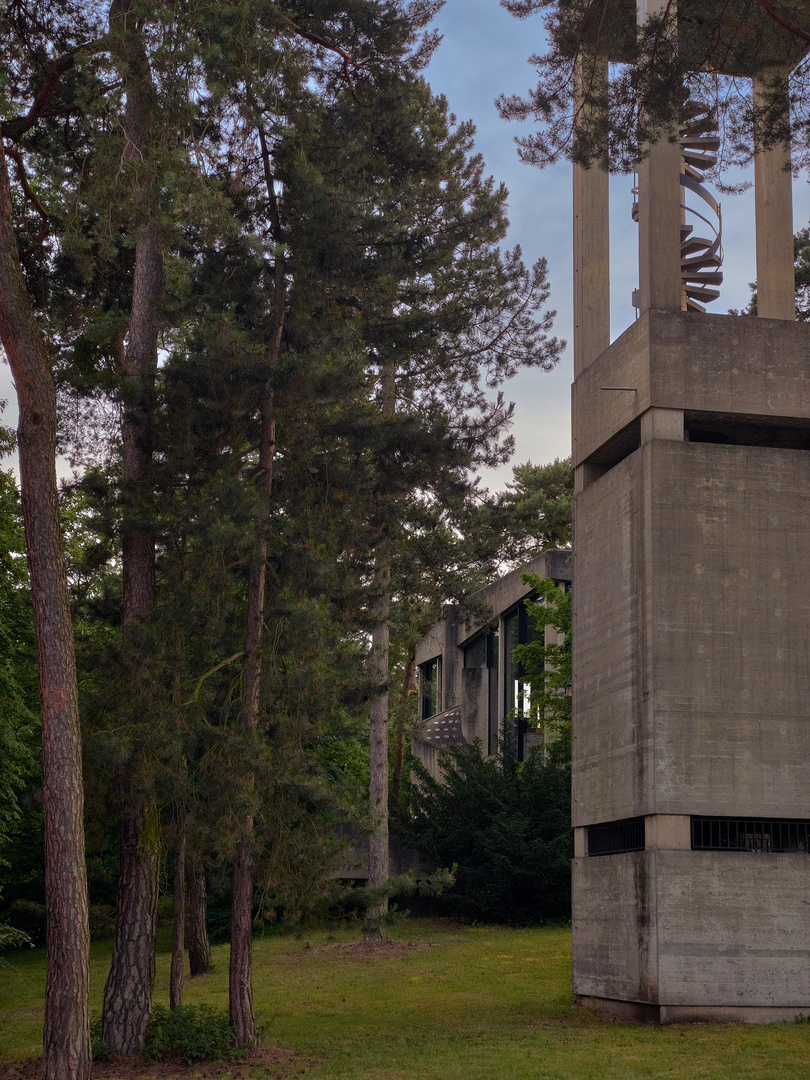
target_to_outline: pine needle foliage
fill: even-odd
[[[805,7],[796,0],[697,0],[691,3],[670,1],[637,25],[636,4],[617,0],[501,0],[501,5],[519,19],[541,16],[548,49],[529,58],[539,78],[526,95],[502,95],[496,103],[503,118],[535,121],[535,130],[516,140],[521,159],[541,167],[565,157],[585,165],[606,163],[612,172],[633,172],[649,143],[672,134],[690,98],[709,103],[715,108],[722,141],[715,172],[749,163],[757,147],[785,141],[790,118],[794,166],[805,168],[810,160],[810,49],[810,28]],[[751,77],[759,78],[764,94],[756,101],[752,92]],[[604,58],[611,60],[608,80],[599,73]],[[783,77],[790,72],[786,89]]]

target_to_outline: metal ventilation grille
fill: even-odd
[[[645,818],[635,818],[598,825],[589,826],[587,832],[588,856],[606,855],[645,850]]]
[[[701,817],[691,817],[692,849],[697,850],[763,852],[767,853],[810,852],[810,820]]]

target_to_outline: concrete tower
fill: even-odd
[[[696,105],[676,140],[654,145],[639,170],[637,215],[640,247],[636,321],[610,344],[606,173],[575,167],[575,382],[573,388],[573,452],[576,478],[574,598],[574,989],[581,1001],[613,1014],[664,1022],[686,1019],[775,1020],[810,1011],[810,324],[795,322],[789,149],[779,144],[755,157],[758,319],[708,314],[702,308],[717,295],[720,242],[707,224],[719,210],[702,185],[700,155],[711,151],[713,135]],[[774,61],[785,62],[796,43],[775,33]],[[690,197],[699,199],[701,219],[683,210]],[[689,12],[689,0],[680,0],[679,19]],[[648,0],[638,18],[660,4]]]

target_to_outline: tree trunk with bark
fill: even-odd
[[[192,977],[208,973],[213,969],[212,955],[207,928],[207,898],[205,875],[195,864],[194,860],[186,860],[187,872],[187,937],[190,973]]]
[[[47,1080],[89,1080],[91,1064],[88,1003],[89,983],[89,934],[84,844],[81,742],[73,635],[61,534],[55,461],[56,447],[56,397],[47,343],[36,322],[19,260],[5,151],[0,138],[0,336],[15,382],[19,405],[18,442],[22,501],[37,648],[42,727],[43,801],[45,844],[46,930],[47,967],[44,1024],[44,1075]]]
[[[182,1005],[184,973],[186,908],[186,830],[185,815],[181,814],[178,823],[178,832],[176,844],[173,890],[173,906],[172,951],[170,974],[170,1008],[175,1009]]]
[[[391,590],[391,563],[388,540],[384,538],[379,542],[373,584],[371,653],[369,659],[369,672],[372,689],[370,712],[370,773],[369,788],[370,822],[368,884],[371,888],[382,888],[389,878],[389,836],[388,813],[389,780],[388,757],[389,706],[389,654]],[[367,908],[363,931],[364,940],[369,943],[383,943],[387,938],[386,918],[389,901],[385,898]],[[380,407],[384,418],[394,417],[396,410],[396,370],[394,364],[386,363],[381,372]]]
[[[118,887],[115,935],[113,946],[113,965],[105,987],[102,1015],[102,1039],[116,1055],[132,1054],[143,1048],[147,1027],[151,1014],[151,999],[155,973],[155,946],[159,853],[159,822],[153,800],[143,799],[134,813],[131,806],[121,818],[119,836],[121,862]]]
[[[251,734],[257,729],[260,709],[261,653],[263,636],[269,519],[276,437],[273,395],[275,375],[283,330],[286,308],[285,266],[281,254],[277,252],[274,269],[273,317],[266,363],[267,371],[260,404],[259,470],[257,480],[257,509],[254,523],[255,545],[249,573],[245,668],[243,675],[240,724],[244,733]],[[244,1047],[256,1044],[256,1031],[253,1010],[252,975],[253,817],[248,813],[243,823],[242,837],[237,846],[233,867],[230,956],[229,961],[229,1015],[238,1046]],[[258,130],[264,168],[271,233],[276,244],[281,245],[281,223],[269,148],[264,129],[260,124]],[[248,801],[255,781],[247,777]]]
[[[370,710],[370,778],[369,789],[371,829],[369,839],[368,885],[372,888],[385,886],[389,876],[388,779],[388,680],[390,623],[390,561],[380,558],[375,574],[374,586],[378,594],[374,603],[371,654],[369,664],[373,695]],[[388,938],[385,917],[388,911],[388,899],[384,898],[377,903],[370,905],[366,911],[363,934],[365,942],[381,944]]]
[[[124,491],[124,523],[122,529],[123,613],[125,648],[133,644],[127,629],[138,624],[153,610],[155,595],[154,535],[142,525],[149,500],[148,488],[152,455],[152,426],[159,326],[159,305],[164,289],[163,257],[157,223],[152,220],[154,180],[151,176],[150,149],[154,126],[154,90],[141,25],[133,18],[132,0],[114,0],[110,7],[110,32],[124,75],[126,93],[124,160],[133,172],[132,193],[133,207],[140,220],[136,235],[132,304],[126,342],[120,345],[117,368],[123,385],[122,468]],[[111,969],[105,987],[102,1015],[102,1039],[116,1055],[130,1054],[142,1050],[151,1009],[154,968],[157,890],[160,847],[158,819],[151,782],[141,783],[143,749],[136,735],[131,765],[119,781],[121,858],[115,938]]]

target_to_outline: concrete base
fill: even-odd
[[[789,1022],[800,1016],[810,1016],[810,1003],[803,1009],[795,1007],[747,1007],[667,1005],[593,997],[578,995],[575,1000],[579,1006],[587,1010],[599,1013],[602,1018],[609,1021],[662,1025],[692,1023],[750,1023],[755,1024]]]

